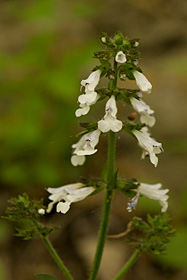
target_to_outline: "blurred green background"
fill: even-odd
[[[162,182],[165,187],[170,189],[169,212],[172,218],[172,224],[177,230],[176,236],[172,239],[165,256],[156,258],[148,255],[143,256],[128,274],[127,279],[154,280],[160,279],[183,280],[187,279],[187,187],[186,173],[187,169],[187,99],[186,90],[187,60],[186,51],[187,43],[186,20],[187,2],[183,0],[152,0],[82,1],[71,0],[67,1],[59,0],[0,0],[0,139],[1,145],[0,154],[1,214],[3,215],[8,199],[26,191],[33,198],[45,197],[47,202],[46,187],[54,187],[78,181],[80,177],[95,176],[99,177],[106,159],[107,137],[102,137],[98,146],[98,153],[88,158],[85,165],[81,167],[73,167],[70,163],[71,145],[77,141],[76,134],[81,131],[79,121],[91,121],[100,119],[104,112],[104,103],[95,106],[88,116],[76,119],[74,113],[77,107],[77,98],[79,94],[80,80],[87,77],[97,62],[92,57],[94,51],[100,50],[99,37],[103,30],[111,35],[119,30],[128,38],[140,37],[142,58],[139,63],[153,86],[152,94],[144,96],[144,100],[154,109],[157,120],[156,126],[152,130],[153,135],[158,141],[163,143],[164,153],[159,156],[159,164],[156,169],[146,160],[140,161],[141,151],[134,140],[126,135],[119,134],[116,166],[118,166],[120,175],[129,178],[134,177],[143,182],[152,183]],[[46,220],[54,224],[62,224],[62,229],[53,235],[53,242],[78,280],[86,279],[93,256],[99,223],[102,201],[102,193],[72,206],[72,210],[65,216],[58,214],[49,216]],[[34,279],[33,273],[49,273],[61,279],[60,273],[50,257],[46,256],[46,252],[39,240],[23,241],[13,236],[14,230],[13,226],[1,219],[0,226],[0,280],[27,280]],[[126,213],[127,198],[117,195],[113,203],[110,232],[115,233],[124,231],[129,218],[133,215],[145,216],[148,210],[152,215],[161,210],[159,204],[142,198],[134,214]],[[99,280],[111,279],[132,252],[131,248],[125,244],[123,240],[108,240]],[[122,119],[127,110],[122,105],[118,110]],[[136,83],[129,83],[134,88]]]

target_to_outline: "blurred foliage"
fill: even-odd
[[[1,259],[0,262],[0,280],[4,280],[5,279],[4,274],[4,269]]]
[[[45,280],[57,280],[59,279],[55,278],[54,277],[47,274],[37,274],[34,276],[38,279]]]
[[[186,243],[187,245],[187,228],[185,227],[180,227],[177,229],[176,236],[172,238],[170,243],[167,246],[167,248],[165,254],[159,257],[160,258],[156,260],[159,262],[163,262],[161,263],[168,267],[175,269],[185,269],[187,272],[187,267],[186,263],[187,257],[187,250],[184,249],[185,245]]]
[[[1,183],[3,185],[16,187],[20,189],[35,188],[39,185],[48,186],[61,184],[61,182],[70,172],[71,167],[69,160],[71,149],[71,145],[69,137],[72,133],[75,120],[74,115],[80,80],[79,73],[84,65],[89,61],[97,43],[89,41],[81,45],[69,48],[64,48],[65,36],[61,43],[57,33],[48,30],[48,32],[34,35],[21,51],[13,53],[0,52],[0,93],[1,91],[0,102],[1,131],[0,138],[1,144],[0,157],[1,165],[0,169]],[[58,6],[54,5],[60,1],[42,1],[32,2],[33,6],[22,8],[19,14],[20,18],[34,19],[43,17],[55,19]]]

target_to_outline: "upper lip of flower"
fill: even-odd
[[[99,82],[101,71],[100,69],[97,70],[92,72],[86,80],[82,80],[81,83],[82,87],[83,86],[90,91],[94,91],[95,88]]]

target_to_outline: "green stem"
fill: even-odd
[[[111,205],[112,200],[113,188],[113,178],[114,172],[115,152],[115,145],[116,141],[114,132],[110,131],[109,135],[108,148],[107,170],[107,186],[103,207],[102,216],[100,228],[98,237],[98,241],[94,260],[92,269],[91,274],[89,279],[91,280],[95,280],[97,277],[103,253],[104,246],[106,239],[107,232],[109,221]]]
[[[115,57],[114,60],[114,65],[115,77],[113,81],[113,89],[114,91],[117,86],[117,73],[118,71],[117,66],[117,62],[115,61]]]
[[[140,250],[136,250],[129,260],[128,261],[123,267],[120,271],[113,279],[113,280],[117,280],[121,279],[121,278],[132,266],[136,261],[140,255],[141,253],[141,251]]]
[[[66,267],[63,263],[61,259],[57,253],[53,246],[49,240],[48,237],[45,237],[41,234],[39,225],[37,221],[33,219],[33,224],[36,228],[40,237],[48,250],[50,254],[56,263],[68,280],[73,280],[73,278],[70,273]]]
[[[46,247],[54,260],[64,274],[68,280],[73,280],[73,278],[68,270],[63,263],[61,259],[52,245],[47,237],[42,237],[42,241],[43,241]]]

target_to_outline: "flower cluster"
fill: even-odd
[[[158,163],[158,159],[157,155],[163,151],[162,144],[153,139],[150,134],[149,127],[153,127],[156,121],[153,115],[154,111],[143,100],[143,93],[151,94],[152,85],[144,75],[141,69],[138,65],[139,54],[138,49],[139,43],[137,39],[131,40],[124,38],[119,31],[113,38],[109,38],[107,34],[103,33],[100,40],[105,47],[104,51],[95,52],[94,57],[100,60],[100,65],[96,66],[88,77],[88,78],[81,81],[81,93],[78,98],[79,108],[75,111],[76,118],[85,115],[90,111],[90,107],[100,101],[106,98],[105,112],[104,117],[93,124],[91,122],[81,134],[82,135],[78,142],[72,145],[73,153],[72,151],[71,162],[73,166],[83,165],[87,156],[95,154],[98,151],[96,147],[99,141],[101,135],[110,131],[116,133],[122,130],[127,132],[136,138],[142,150],[141,158],[149,157],[152,164],[156,167]],[[69,209],[71,203],[83,199],[94,191],[94,187],[87,187],[81,183],[70,185],[54,189],[49,187],[47,190],[50,194],[49,199],[53,201],[48,205],[47,212],[50,212],[54,204],[57,203],[57,212],[66,213]],[[168,189],[164,190],[160,190],[162,184],[150,185],[141,183],[136,190],[137,193],[128,205],[128,211],[132,211],[135,207],[138,201],[139,195],[142,194],[152,199],[158,200],[162,206],[162,212],[166,212],[168,195],[166,195]],[[117,114],[118,110],[117,105],[117,100],[123,100],[137,112],[133,115],[139,114],[140,123],[135,123],[135,118],[129,119],[130,121],[125,122],[117,118]],[[128,79],[135,80],[138,89],[133,90],[120,88],[117,83],[118,78],[122,81]],[[98,89],[99,82],[102,77],[106,77],[109,81],[107,88]],[[112,57],[114,62],[111,61]]]
[[[87,79],[81,81],[81,92],[83,87],[85,92],[78,97],[79,107],[74,114],[79,117],[88,113],[91,105],[104,98],[108,98],[105,108],[105,114],[103,118],[97,122],[97,130],[93,131],[85,131],[84,135],[77,143],[72,145],[73,150],[73,154],[71,158],[71,162],[74,166],[83,165],[86,159],[86,155],[93,155],[98,150],[94,148],[98,144],[100,134],[110,132],[108,131],[118,132],[123,129],[123,122],[117,118],[117,100],[121,99],[125,100],[127,104],[131,105],[134,110],[139,114],[142,128],[138,129],[132,129],[132,133],[137,139],[139,145],[143,150],[141,158],[145,158],[145,156],[149,156],[151,162],[156,168],[158,161],[157,154],[163,151],[161,144],[150,137],[150,132],[148,131],[148,127],[153,127],[156,121],[154,115],[153,117],[154,111],[142,99],[142,93],[150,93],[152,89],[152,85],[143,74],[141,69],[137,67],[139,55],[137,48],[139,44],[138,40],[130,40],[127,38],[123,38],[122,34],[119,31],[113,38],[109,38],[104,32],[101,41],[106,47],[105,51],[102,51],[94,53],[95,57],[100,60],[101,64],[94,69],[88,77]],[[117,87],[117,81],[118,75],[121,80],[127,79],[135,80],[139,90],[126,90],[125,97],[121,89]],[[95,88],[99,85],[100,78],[106,76],[112,83],[116,79],[116,89],[109,87],[106,89],[99,90]],[[114,57],[114,65],[111,64],[111,57]]]

